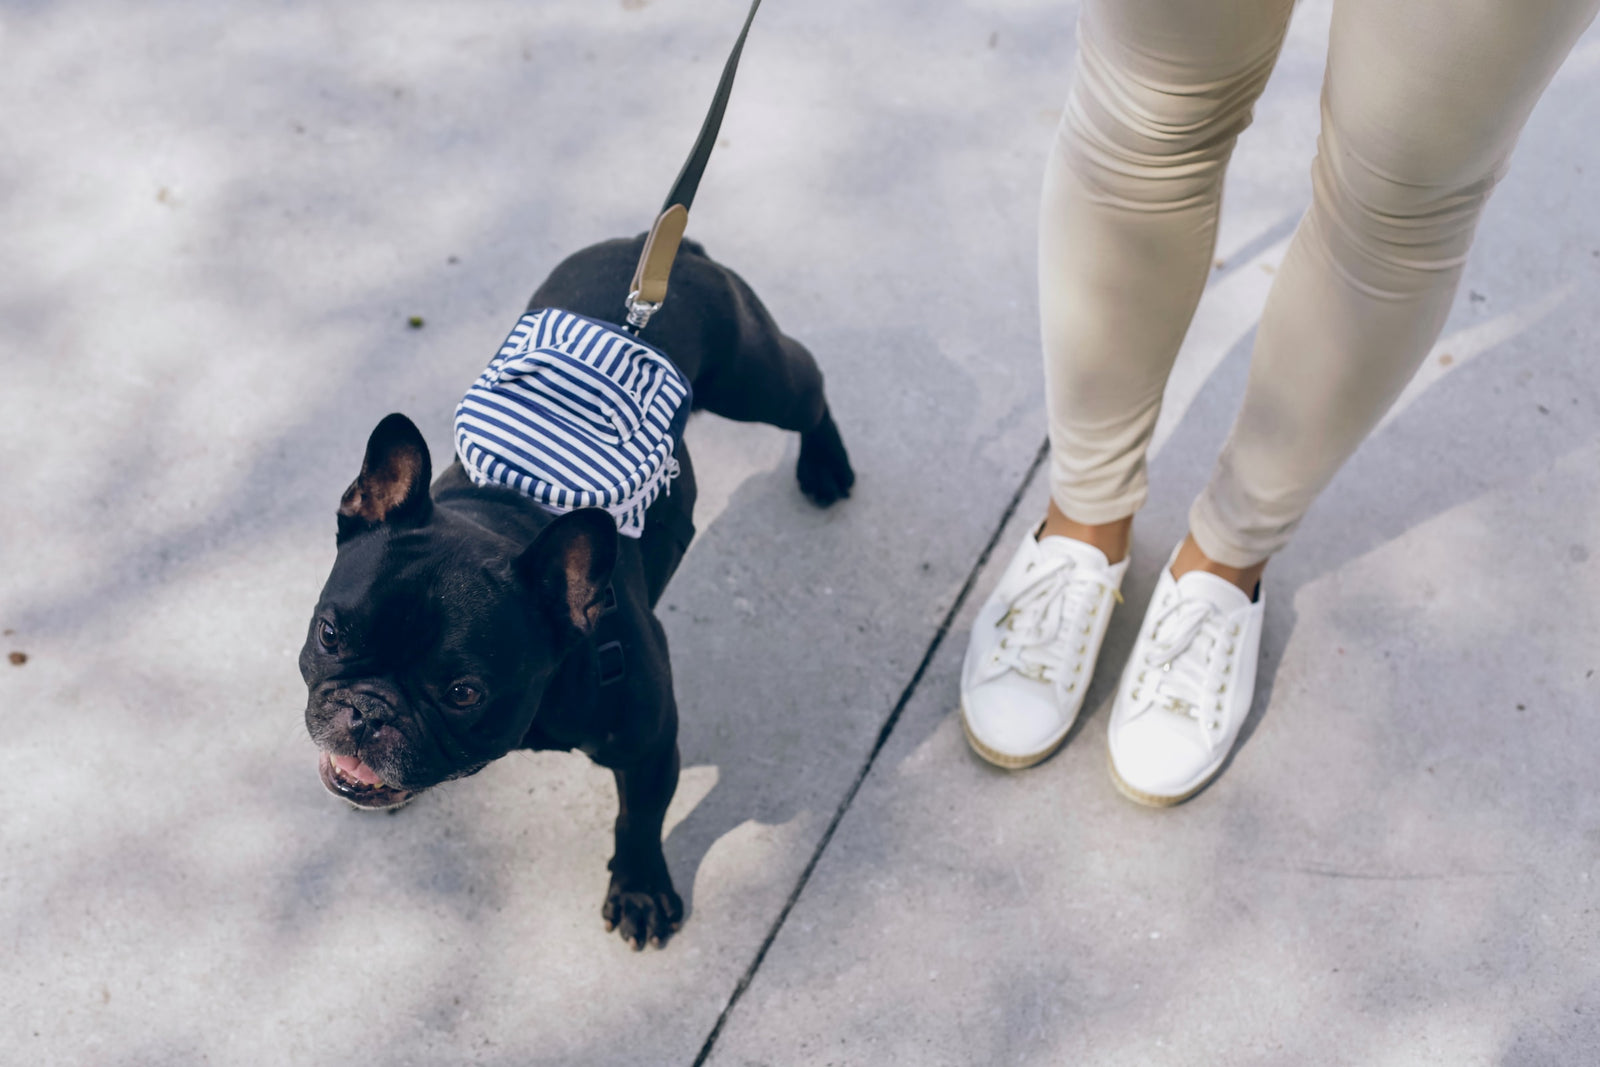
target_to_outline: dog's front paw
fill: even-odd
[[[664,868],[657,875],[644,877],[622,873],[613,873],[602,913],[607,932],[614,930],[636,950],[642,949],[647,941],[660,948],[682,925],[684,910],[681,899],[675,891]]]
[[[816,427],[802,434],[796,472],[802,492],[819,507],[826,507],[849,495],[855,476],[846,450],[830,412],[825,411],[822,419]]]

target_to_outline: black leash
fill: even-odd
[[[670,271],[687,224],[688,214],[716,140],[731,92],[743,46],[761,0],[752,0],[747,16],[726,62],[709,110],[693,147],[649,232],[626,299],[627,314],[626,327],[637,336],[665,299]]]
[[[753,0],[742,27],[726,62],[709,110],[693,148],[662,207],[662,212],[680,203],[687,211],[691,206],[720,128],[746,38],[761,1]]]

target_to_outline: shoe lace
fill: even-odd
[[[1054,683],[1070,662],[1078,672],[1106,589],[1121,600],[1114,587],[1094,574],[1083,572],[1072,558],[1057,558],[1030,564],[1028,581],[1016,593],[996,626],[1008,631],[994,651],[994,664],[1040,682]]]
[[[1144,694],[1152,706],[1193,719],[1211,731],[1220,731],[1226,690],[1240,625],[1229,622],[1213,605],[1198,599],[1179,599],[1159,614],[1151,632],[1151,644],[1145,655],[1132,696],[1136,701]],[[1153,682],[1148,679],[1153,671],[1156,675]]]

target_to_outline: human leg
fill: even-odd
[[[1145,457],[1168,375],[1211,269],[1224,169],[1275,62],[1292,6],[1287,0],[1088,0],[1079,21],[1079,61],[1057,138],[1048,159],[1039,225],[1039,291],[1051,443],[1051,496],[1064,517],[1096,526],[1128,517],[1142,504],[1146,493]]]
[[[1029,533],[973,626],[962,683],[963,721],[975,752],[1003,767],[1022,767],[1044,758],[1063,740],[1077,715],[1124,570],[1130,517],[1144,498],[1144,457],[1165,381],[1209,270],[1223,169],[1276,56],[1291,5],[1285,0],[1088,0],[1080,20],[1078,70],[1047,170],[1040,226],[1040,286],[1052,448],[1052,506],[1043,526]]]
[[[1191,511],[1190,530],[1208,558],[1239,568],[1264,560],[1286,543],[1316,496],[1387,410],[1439,336],[1456,291],[1479,216],[1537,99],[1597,10],[1598,0],[1541,0],[1512,4],[1417,0],[1339,0],[1334,11],[1312,203],[1278,273],[1260,324],[1243,406],[1209,483]]]
[[[1323,125],[1314,169],[1314,200],[1280,269],[1260,326],[1244,405],[1208,486],[1190,512],[1191,537],[1162,574],[1113,707],[1109,735],[1113,779],[1125,794],[1146,804],[1167,805],[1192,796],[1218,773],[1250,708],[1262,605],[1249,578],[1290,536],[1315,497],[1387,409],[1438,336],[1456,289],[1478,218],[1534,103],[1600,4],[1600,0],[1544,0],[1530,4],[1463,4],[1446,0],[1337,0],[1323,98]],[[1239,576],[1230,584],[1206,572],[1231,571]]]

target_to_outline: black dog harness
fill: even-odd
[[[602,688],[620,682],[625,674],[625,660],[621,641],[612,640],[595,646],[593,656],[598,683]],[[600,615],[601,619],[615,612],[617,603],[614,587],[608,583],[603,594]]]

